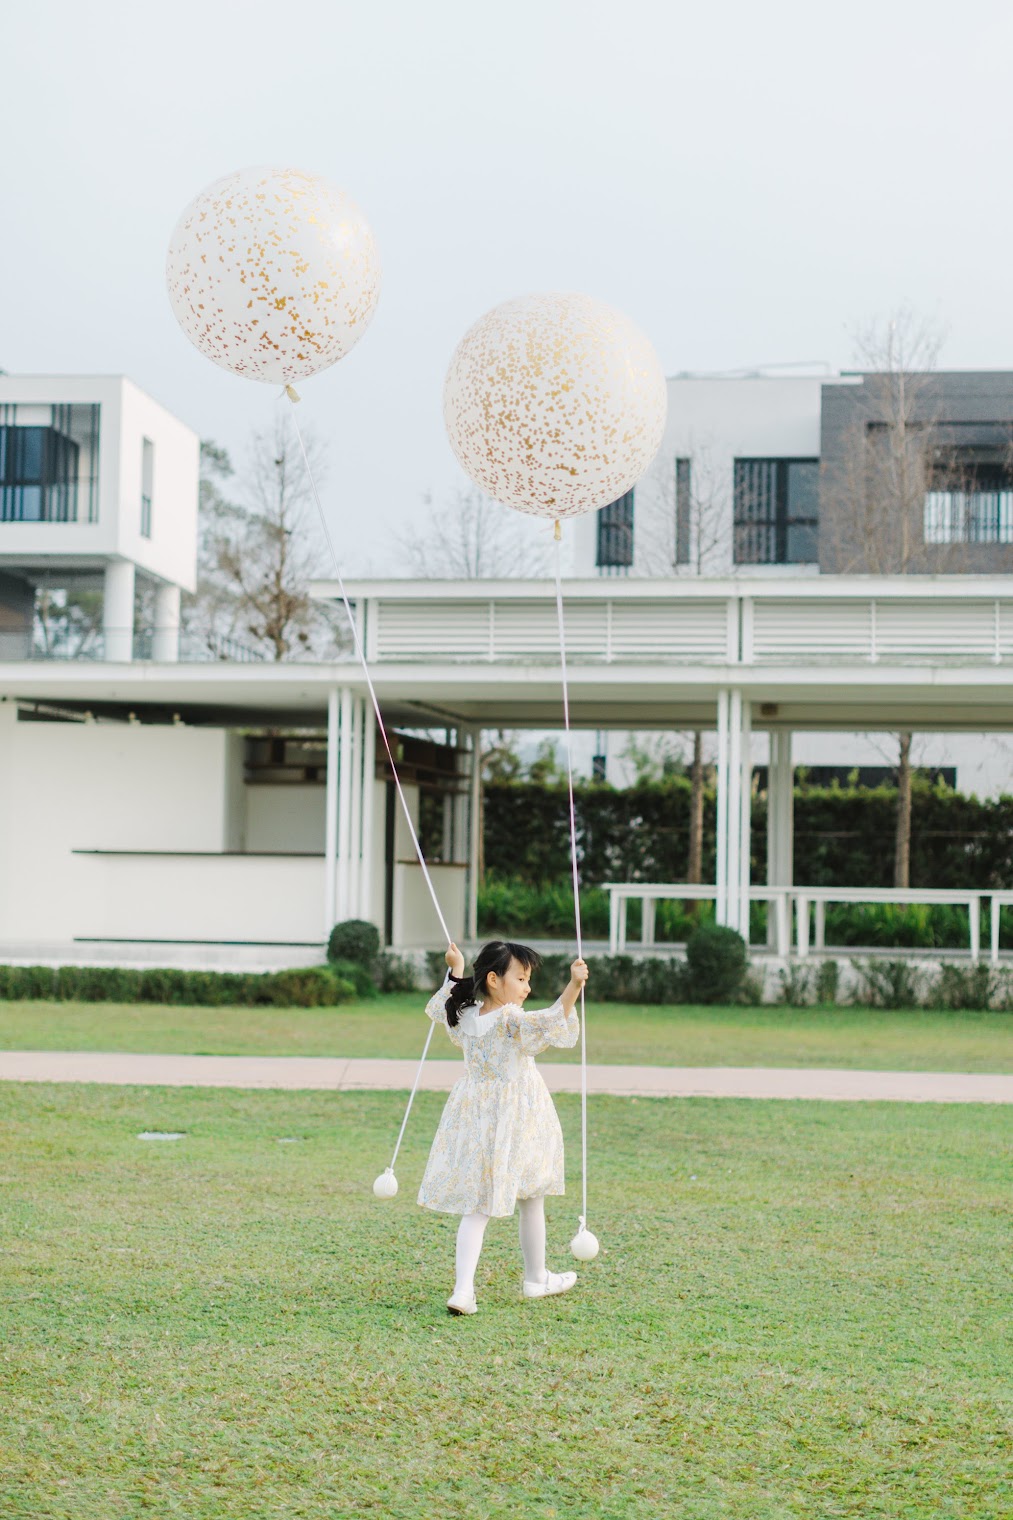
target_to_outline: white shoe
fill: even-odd
[[[453,1315],[469,1315],[477,1312],[477,1301],[473,1291],[469,1296],[459,1296],[455,1293],[447,1302],[448,1311]]]
[[[573,1287],[577,1280],[577,1274],[571,1271],[560,1274],[548,1272],[546,1283],[534,1283],[524,1280],[522,1290],[525,1298],[537,1298],[564,1293]]]

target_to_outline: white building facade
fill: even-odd
[[[74,651],[46,648],[47,618],[39,629],[39,592],[48,592],[54,607],[68,594],[95,593],[101,598],[101,625],[84,654],[117,662],[133,660],[135,652],[171,662],[178,654],[180,593],[195,588],[197,535],[199,440],[191,430],[125,377],[37,376],[0,375],[0,656],[19,658]],[[147,591],[148,615],[142,630],[135,625],[139,591]]]

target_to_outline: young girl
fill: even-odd
[[[451,943],[446,954],[449,976],[425,1009],[431,1020],[444,1024],[452,1042],[464,1051],[465,1070],[448,1097],[418,1195],[418,1203],[436,1211],[462,1214],[457,1240],[455,1289],[446,1306],[453,1315],[476,1313],[474,1277],[489,1217],[510,1217],[519,1203],[520,1242],[524,1260],[523,1295],[529,1299],[564,1293],[576,1283],[576,1272],[557,1274],[546,1271],[544,1196],[564,1193],[563,1142],[556,1110],[532,1058],[549,1046],[572,1048],[579,1036],[579,1019],[573,1008],[589,972],[583,959],[573,961],[569,985],[549,1009],[525,1012],[522,1007],[530,992],[530,973],[540,964],[537,953],[517,943],[491,942],[476,957],[473,977],[464,977],[464,955]]]

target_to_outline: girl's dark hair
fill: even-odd
[[[487,991],[486,979],[491,972],[503,977],[508,970],[512,960],[516,960],[530,973],[542,963],[538,953],[526,946],[515,942],[493,941],[484,946],[475,960],[472,976],[462,978],[452,984],[452,991],[446,1003],[447,1024],[454,1028],[458,1023],[461,1010],[481,998]]]

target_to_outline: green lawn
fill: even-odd
[[[0,1302],[0,1514],[7,1520],[302,1520],[554,1517],[558,1520],[830,1520],[982,1520],[1013,1516],[1010,1470],[1009,1174],[1013,1153],[1013,1113],[1000,1107],[593,1099],[590,1111],[592,1224],[604,1248],[564,1299],[522,1302],[514,1220],[492,1223],[478,1277],[479,1315],[448,1317],[455,1220],[422,1212],[413,1201],[442,1098],[420,1094],[399,1161],[400,1197],[380,1205],[369,1184],[388,1159],[404,1096],[3,1085],[0,1112]],[[570,1161],[571,1197],[549,1201],[551,1264],[563,1268],[577,1210],[578,1105],[559,1100]],[[139,1142],[143,1129],[184,1130],[180,1142]]]
[[[1001,1013],[884,1012],[865,1009],[789,1009],[778,1007],[647,1007],[591,1003],[588,1014],[588,1055],[591,1062],[703,1066],[824,1066],[894,1070],[1013,1071],[1013,1015]],[[416,1057],[427,1033],[423,996],[398,994],[333,1010],[177,1008],[137,1005],[0,1002],[0,1048],[135,1051],[139,1052]],[[433,1055],[457,1055],[439,1031],[430,1048]],[[544,1059],[577,1060],[578,1051],[548,1054]]]

